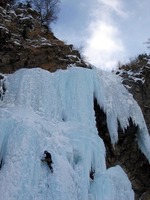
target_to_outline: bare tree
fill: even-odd
[[[42,25],[44,24],[48,26],[51,24],[49,23],[55,22],[57,20],[60,7],[60,0],[33,0],[31,1],[33,6],[37,11],[40,15],[40,20]]]
[[[150,38],[148,38],[147,42],[144,43],[146,44],[148,49],[150,49]]]

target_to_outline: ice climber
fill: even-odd
[[[49,152],[45,150],[44,153],[45,157],[42,159],[41,160],[42,162],[46,162],[48,165],[52,173],[53,173],[52,162],[53,164],[52,159],[52,157],[50,153]]]
[[[90,175],[90,179],[93,180],[94,180],[95,174],[95,170],[92,170],[91,168]]]
[[[3,96],[4,96],[6,90],[4,82],[4,76],[0,75],[0,100],[3,100]]]

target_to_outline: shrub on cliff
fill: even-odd
[[[56,21],[57,20],[60,7],[60,0],[32,0],[31,3],[33,7],[38,12],[40,17],[39,18],[40,20],[42,25],[46,25],[49,26],[50,24],[51,23]]]

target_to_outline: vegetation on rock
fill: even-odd
[[[35,9],[39,14],[39,19],[42,25],[43,24],[44,24],[48,26],[51,24],[49,23],[55,22],[57,20],[59,11],[60,9],[60,0],[32,0],[31,3]]]

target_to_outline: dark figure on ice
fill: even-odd
[[[45,157],[40,161],[45,162],[48,164],[48,165],[52,173],[53,173],[52,162],[53,164],[52,159],[52,157],[50,153],[48,151],[44,151]]]
[[[4,80],[5,82],[4,76],[0,75],[0,99],[2,102],[6,89],[5,84]]]
[[[96,171],[91,169],[90,174],[89,173],[91,180],[94,180],[95,172]]]

